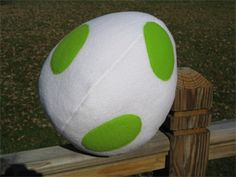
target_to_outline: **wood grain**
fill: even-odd
[[[205,175],[206,167],[207,167],[209,144],[208,145],[209,141],[208,142],[209,136],[209,132],[203,132],[205,133],[195,134],[196,133],[186,135],[176,136],[172,134],[169,135],[171,143],[170,150],[170,155],[169,170],[170,176],[203,176]]]
[[[195,71],[190,68],[185,67],[181,67],[179,68],[178,69],[178,80],[177,84],[176,95],[174,103],[172,107],[173,112],[174,111],[187,111],[191,110],[207,108],[208,109],[212,107],[212,103],[213,91],[212,84],[199,73]]]
[[[133,152],[106,158],[107,157],[97,157],[81,153],[71,148],[58,146],[51,147],[21,152],[3,155],[0,156],[0,159],[8,162],[8,166],[15,164],[24,164],[28,169],[37,171],[45,176],[84,176],[117,176],[122,176],[139,173],[156,169],[161,169],[165,164],[165,157],[168,153],[170,144],[168,138],[162,132],[158,132],[158,134],[150,141],[145,145]],[[235,126],[236,120],[232,118],[232,120],[213,122],[209,129],[211,133],[210,140],[209,159],[215,159],[224,157],[228,157],[236,155],[236,131]],[[119,165],[130,166],[133,168],[127,168],[122,174],[118,174],[118,172],[113,172],[116,174],[112,174],[113,166],[117,170]],[[155,158],[157,159],[154,165],[149,166],[149,159],[152,164]],[[143,160],[145,164],[134,167],[136,163],[141,165]],[[105,169],[103,168],[111,170],[109,171],[105,171],[99,169]],[[99,174],[98,174],[94,171],[99,171]],[[3,168],[1,172],[4,172]]]
[[[105,164],[97,166],[93,166],[89,168],[86,168],[78,170],[73,170],[58,174],[48,175],[50,177],[54,177],[52,176],[58,177],[63,176],[72,177],[76,176],[78,177],[91,176],[95,177],[104,176],[124,176],[141,173],[155,170],[156,169],[160,169],[165,167],[165,158],[167,154],[165,153],[158,153],[160,154],[155,154],[147,156],[139,157],[127,160],[121,161],[116,162],[111,164]]]
[[[58,146],[14,153],[0,156],[1,162],[1,167],[4,162],[5,169],[2,169],[2,172],[14,164],[24,164],[29,170],[33,170],[45,176],[99,176],[125,176],[164,168],[168,164],[169,172],[170,176],[204,176],[208,159],[214,159],[236,155],[236,138],[235,119],[226,121],[215,122],[210,126],[212,101],[212,84],[204,78],[201,74],[189,68],[179,68],[178,75],[178,81],[175,100],[171,111],[162,127],[163,133],[159,131],[149,142],[136,150],[129,153],[119,155],[111,157],[98,157],[82,153],[71,146],[72,145],[62,147]],[[210,124],[209,128],[211,135],[207,128]]]
[[[197,128],[206,127],[210,125],[211,119],[211,114],[207,113],[208,114],[195,115],[179,116],[176,117],[176,116],[170,114],[167,118],[165,122],[165,126],[168,127],[170,127],[171,130],[181,130]]]
[[[164,124],[164,129],[170,140],[170,149],[168,161],[169,167],[169,176],[194,176],[203,177],[205,174],[207,166],[209,151],[209,132],[207,128],[210,124],[211,118],[210,110],[212,105],[212,97],[213,93],[212,84],[199,73],[189,68],[183,67],[185,68],[179,68],[178,73],[178,81],[174,103],[172,107],[171,112]]]

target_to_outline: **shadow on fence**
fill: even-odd
[[[1,166],[1,170],[4,170],[3,174],[1,175],[2,177],[11,176],[35,176],[39,177],[37,176],[42,176],[42,174],[35,171],[36,170],[31,170],[27,169],[27,167],[23,164],[13,164],[6,168],[7,169],[2,169],[2,163]]]

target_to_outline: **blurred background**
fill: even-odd
[[[236,26],[236,3],[233,1],[140,1],[136,0],[122,1],[115,0],[107,1],[58,1],[52,0],[22,1],[6,1],[0,0],[1,30],[0,42],[1,48],[0,52],[1,62],[1,119],[0,123],[1,127],[1,144],[0,153],[2,154],[68,143],[64,138],[57,134],[44,113],[39,101],[38,90],[38,80],[41,68],[43,63],[51,49],[69,32],[80,24],[98,16],[113,12],[124,11],[140,11],[149,13],[164,21],[173,35],[176,42],[178,62],[178,66],[185,66],[190,67],[204,75],[214,86],[213,121],[225,119],[232,119],[236,117],[236,60],[235,56],[236,50],[236,36],[235,32]],[[222,159],[209,161],[207,176],[236,176],[236,169],[235,167],[236,157]],[[152,176],[152,172],[144,174],[141,174],[136,176]]]

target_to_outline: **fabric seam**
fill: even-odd
[[[90,94],[91,91],[113,70],[117,65],[117,64],[121,62],[124,57],[132,48],[140,39],[142,36],[142,34],[139,34],[136,38],[129,46],[120,56],[99,78],[88,90],[86,94],[84,96],[80,102],[78,106],[72,114],[72,117],[66,121],[67,122],[63,125],[62,129],[62,133],[63,135],[64,131],[69,123],[75,118],[76,112],[80,109],[82,105],[86,100]]]

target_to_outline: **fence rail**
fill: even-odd
[[[175,176],[204,176],[206,169],[208,160],[234,156],[236,155],[236,119],[214,122],[210,124],[211,118],[212,94],[212,84],[208,81],[199,73],[189,68],[179,68],[178,73],[178,81],[175,100],[171,112],[162,127],[162,132],[159,131],[149,142],[138,149],[132,152],[111,157],[97,157],[85,154],[80,152],[70,145],[61,146],[57,146],[3,155],[0,156],[1,162],[1,173],[9,173],[12,175],[18,173],[27,173],[47,176],[102,176],[124,176],[166,168],[170,177]]]
[[[117,175],[122,176],[134,174],[165,168],[165,162],[169,149],[169,141],[166,135],[159,131],[156,136],[148,143],[137,150],[133,152],[106,158],[102,157],[96,157],[78,152],[70,145],[62,147],[63,146],[57,146],[39,149],[9,154],[1,156],[1,159],[8,163],[8,168],[14,164],[24,164],[29,169],[46,176],[115,176]],[[230,120],[213,122],[209,129],[211,133],[210,140],[209,159],[216,159],[224,157],[236,156],[236,128],[235,130],[236,119],[232,119]]]

